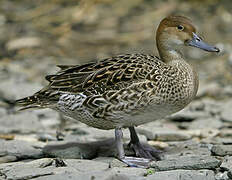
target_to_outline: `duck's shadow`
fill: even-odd
[[[43,152],[46,157],[51,157],[62,158],[73,159],[71,158],[78,159],[93,159],[97,157],[117,157],[117,151],[116,147],[115,140],[114,138],[110,138],[108,139],[99,141],[83,143],[77,142],[65,142],[60,141],[46,145],[43,149]],[[131,156],[135,156],[135,155],[134,151],[130,148],[129,149],[128,143],[124,143],[124,147],[126,155]]]

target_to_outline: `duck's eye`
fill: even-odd
[[[183,29],[184,31],[184,27],[182,25],[178,25],[177,28],[177,29],[182,31]]]

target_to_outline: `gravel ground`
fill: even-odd
[[[232,42],[231,38],[232,16],[231,12],[232,4],[230,0],[200,2],[192,0],[188,2],[182,1],[173,1],[119,0],[77,1],[73,0],[68,2],[64,0],[48,1],[15,1],[1,0],[0,5],[0,147],[0,179],[18,180],[25,179],[34,179],[43,180],[47,179],[116,180],[164,180],[227,180],[232,179],[232,63]],[[30,95],[48,83],[42,78],[47,74],[51,74],[57,71],[56,64],[80,64],[93,59],[102,58],[121,53],[131,53],[135,52],[154,53],[154,28],[163,17],[171,13],[182,14],[191,17],[206,40],[217,45],[223,51],[218,55],[205,53],[195,49],[185,50],[186,57],[198,68],[200,81],[200,88],[196,99],[185,109],[167,118],[137,127],[137,131],[142,142],[154,146],[163,151],[163,160],[152,163],[150,169],[130,168],[115,158],[114,130],[105,131],[92,128],[73,120],[68,120],[50,109],[26,111],[19,112],[13,103],[15,99]],[[129,141],[129,132],[125,128],[124,133],[125,146],[127,155],[133,155],[126,145]],[[58,141],[56,135],[57,129],[62,130],[63,136]]]

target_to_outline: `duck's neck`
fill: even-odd
[[[159,52],[160,58],[163,62],[167,64],[176,68],[177,68],[177,70],[181,72],[180,75],[181,73],[184,77],[182,78],[186,80],[185,84],[189,84],[187,85],[192,88],[190,94],[191,94],[190,97],[194,97],[196,95],[198,87],[198,77],[196,72],[194,68],[184,60],[183,53],[182,55],[181,49],[177,48],[174,47],[176,46],[170,45],[166,42],[171,42],[167,38],[165,42],[165,40],[161,41],[157,40],[157,47]]]
[[[172,62],[174,59],[174,61],[179,60],[184,60],[183,57],[183,53],[182,55],[181,49],[176,48],[171,44],[166,43],[170,40],[167,39],[163,41],[157,40],[157,47],[159,52],[160,58],[162,61],[168,64]]]

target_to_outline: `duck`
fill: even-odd
[[[210,52],[217,52],[221,51],[217,47],[210,45],[205,42],[197,35],[195,27],[190,19],[184,16],[172,15],[162,19],[156,32],[156,43],[159,54],[159,56],[148,55],[144,54],[124,54],[101,60],[97,62],[92,62],[81,65],[59,65],[60,70],[56,74],[48,75],[44,78],[50,83],[42,89],[31,96],[16,100],[17,105],[22,106],[22,110],[32,108],[50,108],[76,120],[93,127],[106,130],[115,129],[115,142],[118,154],[118,159],[125,163],[131,167],[148,167],[151,160],[161,160],[160,152],[152,146],[143,145],[140,141],[134,127],[147,123],[164,118],[185,108],[196,96],[199,82],[197,72],[189,63],[185,61],[183,54],[184,47],[193,47]],[[130,147],[135,151],[135,157],[125,155],[123,144],[123,128],[128,128],[130,132]]]

